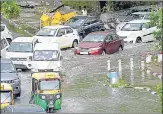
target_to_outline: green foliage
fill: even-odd
[[[1,8],[3,15],[7,18],[14,18],[19,16],[20,11],[20,7],[17,5],[15,0],[9,0],[11,1],[6,1],[1,4]]]
[[[155,89],[158,94],[160,98],[161,103],[162,105],[162,94],[163,90],[162,92],[163,87],[162,89],[162,83],[158,84],[157,84],[155,88]]]
[[[158,59],[158,56],[152,56],[151,60],[152,60],[153,63],[156,63]]]
[[[151,13],[150,16],[150,20],[149,25],[154,26],[156,26],[158,30],[153,33],[155,38],[157,38],[155,39],[159,41],[159,43],[154,47],[157,48],[157,50],[162,51],[162,42],[163,38],[162,34],[163,28],[162,30],[163,19],[162,15],[163,17],[162,12],[163,14],[163,8],[160,8],[159,10],[155,12],[154,9]]]

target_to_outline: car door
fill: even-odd
[[[155,32],[153,30],[153,26],[152,28],[148,25],[147,24],[143,24],[142,28],[142,32],[143,36],[142,37],[142,41],[145,42],[152,41],[153,37],[152,33]]]
[[[9,45],[6,39],[4,39],[6,38],[2,39],[0,43],[2,44],[0,44],[1,46],[1,56],[4,57],[5,57],[6,51],[7,53],[7,47],[8,49]]]
[[[58,31],[56,35],[56,42],[59,44],[60,48],[65,48],[67,43],[66,42],[67,37],[66,34],[66,29],[65,28],[62,28],[58,29]]]
[[[114,46],[113,45],[114,50],[113,48],[114,52],[118,51],[120,46],[121,46],[121,39],[120,41],[118,35],[114,34],[112,34]]]
[[[66,30],[66,38],[67,36],[65,43],[66,41],[66,46],[68,47],[72,47],[73,42],[76,36],[73,32],[73,29],[69,27],[67,27]]]
[[[114,46],[113,37],[111,35],[107,35],[104,41],[105,43],[104,44],[104,48],[107,54],[111,54],[114,53]]]

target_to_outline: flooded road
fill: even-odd
[[[127,46],[124,51],[118,52],[112,55],[98,56],[87,56],[89,55],[74,56],[73,49],[62,50],[63,60],[63,80],[64,78],[63,87],[63,100],[62,109],[57,112],[60,113],[91,113],[100,112],[119,113],[121,112],[136,113],[160,112],[161,107],[159,100],[159,97],[150,93],[145,90],[139,90],[131,88],[111,88],[103,85],[105,80],[105,77],[107,73],[107,60],[110,59],[111,61],[111,68],[117,71],[118,67],[118,59],[122,59],[122,63],[123,69],[122,74],[125,81],[130,82],[130,69],[129,71],[130,65],[129,58],[132,57],[134,58],[134,82],[137,84],[141,84],[142,81],[140,69],[140,59],[143,53],[147,51],[153,51],[150,50],[151,43],[145,44],[137,44],[134,46],[128,45],[128,49]],[[22,72],[20,74],[22,78],[22,93],[21,97],[16,100],[16,104],[28,104],[30,95],[30,83],[31,79],[30,72]],[[146,76],[145,81],[151,80],[150,76]]]

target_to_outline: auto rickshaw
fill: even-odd
[[[14,105],[14,100],[13,89],[11,85],[7,83],[1,83],[1,88],[0,92],[1,96],[1,112],[3,112],[3,110],[6,106],[10,105]]]
[[[29,102],[29,103],[36,104],[40,106],[46,111],[49,113],[52,113],[57,110],[61,109],[62,100],[62,96],[61,83],[62,82],[61,78],[58,73],[52,72],[35,72],[37,73],[32,73],[32,85],[31,98]]]

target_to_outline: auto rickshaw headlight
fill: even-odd
[[[60,97],[60,95],[57,95],[56,98],[59,99]]]
[[[45,96],[44,95],[40,95],[41,99],[45,99]]]

